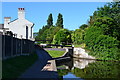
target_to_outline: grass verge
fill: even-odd
[[[3,61],[2,62],[2,76],[3,80],[5,78],[17,78],[18,77],[27,69],[37,60],[37,54],[32,54],[28,56],[18,56],[13,58],[7,59]]]
[[[79,47],[84,48],[85,46],[85,44],[83,43],[81,44],[74,44],[74,47]]]
[[[61,51],[49,50],[45,50],[54,58],[62,56],[65,52],[66,51]]]

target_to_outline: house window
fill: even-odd
[[[28,26],[26,26],[26,39],[28,39]]]

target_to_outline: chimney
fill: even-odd
[[[24,19],[25,17],[25,9],[23,8],[18,8],[18,19]]]
[[[4,28],[8,28],[8,24],[10,21],[11,17],[4,17]]]

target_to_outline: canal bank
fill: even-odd
[[[89,56],[88,54],[86,58],[86,55],[85,57],[77,56],[78,57],[73,56],[73,58],[71,57],[67,57],[63,56],[66,54],[68,55],[67,51],[68,53],[69,49],[68,48],[65,53],[64,55],[60,57],[58,58],[54,58],[56,62],[57,72],[59,76],[60,77],[64,80],[69,79],[67,80],[72,79],[79,80],[94,79],[119,79],[120,72],[119,68],[120,66],[118,62],[112,62],[101,60],[103,61],[98,61],[98,60],[94,58],[92,59],[91,57],[87,57]],[[84,51],[85,53],[85,50],[79,48],[78,51],[80,51],[77,53],[81,53],[81,51]],[[74,52],[77,51],[75,48],[74,51]]]
[[[73,57],[76,58],[85,59],[92,60],[96,60],[96,58],[90,55],[88,55],[88,53],[84,50],[86,49],[80,48],[74,48],[74,50]]]

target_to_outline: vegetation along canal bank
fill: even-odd
[[[47,44],[62,45],[63,47],[70,44],[74,44],[75,45],[74,47],[82,48],[83,50],[87,50],[87,52],[88,54],[84,53],[84,55],[86,54],[86,56],[90,55],[91,57],[100,61],[93,60],[89,60],[77,58],[68,58],[56,59],[57,71],[59,75],[62,78],[77,78],[81,79],[94,78],[111,78],[111,79],[115,78],[119,79],[120,72],[119,67],[120,67],[119,63],[120,59],[120,13],[119,15],[120,11],[119,2],[112,2],[106,4],[102,7],[97,8],[97,10],[93,12],[93,16],[92,14],[87,22],[87,24],[80,25],[79,29],[71,30],[65,29],[63,24],[64,18],[63,20],[63,16],[60,12],[58,15],[58,18],[56,23],[54,26],[53,23],[52,13],[48,16],[47,25],[45,25],[38,31],[40,32],[34,33],[37,35],[35,39],[37,40],[36,44],[42,44],[40,43]],[[47,51],[54,57],[59,57],[62,55],[60,51],[56,53],[53,49],[53,51]],[[79,53],[83,54],[80,49],[78,52],[75,52],[76,55],[82,58],[83,57],[85,58],[85,56],[84,56],[79,55]],[[60,55],[58,56],[57,56],[59,52]],[[52,46],[48,46],[51,47],[52,49]]]
[[[79,29],[73,30],[69,30],[64,28],[63,21],[64,21],[63,16],[60,12],[58,15],[58,18],[56,23],[54,26],[53,23],[52,13],[48,16],[47,25],[43,26],[43,28],[38,31],[40,32],[34,33],[37,35],[35,39],[38,40],[47,40],[45,41],[37,41],[37,44],[43,43],[50,44],[67,45],[70,43],[75,44],[75,46],[79,47],[79,45],[84,44],[83,48],[89,51],[88,55],[90,55],[96,58],[96,59],[103,60],[120,61],[120,18],[120,11],[119,2],[109,2],[111,3],[107,3],[102,7],[97,8],[97,10],[93,12],[93,15],[91,15],[89,21],[88,19],[87,24],[84,24],[79,27]]]
[[[83,58],[85,59],[78,57],[74,58],[68,58],[58,59],[54,60],[56,61],[57,70],[59,77],[61,80],[64,79],[62,80],[67,79],[73,79],[77,80],[77,79],[79,80],[80,79],[84,80],[89,79],[118,79],[120,78],[119,74],[120,76],[120,72],[119,68],[120,66],[119,62],[107,61],[100,61],[93,59],[87,59]],[[87,55],[83,56],[81,57],[87,57],[85,56]],[[58,51],[61,49],[57,49]],[[55,53],[51,55],[57,54]],[[50,52],[49,54],[51,54]],[[60,57],[59,55],[58,57]]]

